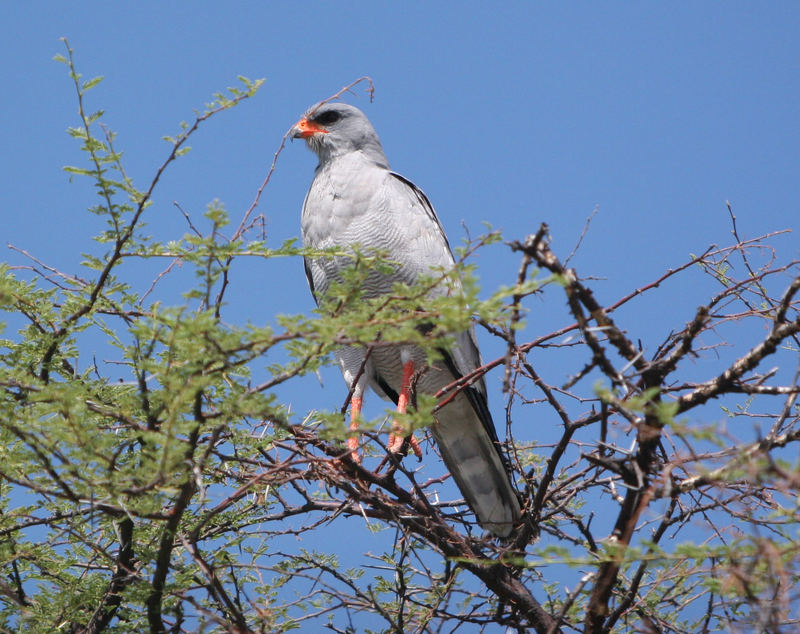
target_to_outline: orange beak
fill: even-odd
[[[293,138],[301,138],[305,139],[318,133],[325,134],[329,133],[324,128],[304,117],[294,126],[293,134]]]

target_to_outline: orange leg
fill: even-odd
[[[403,374],[401,384],[401,392],[398,398],[397,409],[397,413],[406,413],[410,399],[411,383],[414,372],[414,365],[413,361],[407,361],[403,367]],[[398,432],[402,432],[402,430],[393,425],[393,433],[390,434],[388,447],[391,452],[398,453],[401,449],[405,438]],[[420,459],[422,458],[422,450],[413,433],[408,436],[410,445],[415,455]]]
[[[358,421],[363,402],[363,397],[352,396],[351,401],[351,420],[349,428],[352,432],[357,432],[359,424]],[[361,457],[358,450],[359,439],[357,433],[347,438],[347,444],[351,457],[356,464],[361,464]]]

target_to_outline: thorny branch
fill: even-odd
[[[731,462],[709,473],[693,476],[666,488],[660,484],[677,468],[685,469],[688,462],[702,464],[703,455],[695,455],[689,460],[666,455],[661,440],[665,428],[659,395],[676,390],[666,381],[684,359],[703,350],[697,341],[721,320],[712,310],[724,297],[739,296],[751,285],[757,284],[759,293],[773,309],[773,326],[757,345],[739,357],[715,378],[704,383],[685,386],[674,401],[673,415],[690,411],[712,399],[728,394],[787,394],[794,398],[797,392],[797,375],[792,385],[777,386],[751,385],[749,374],[783,344],[797,336],[800,324],[795,297],[800,286],[800,275],[795,276],[779,301],[764,298],[762,279],[781,270],[797,270],[797,263],[756,271],[747,264],[748,278],[738,282],[728,280],[725,291],[700,308],[681,333],[674,335],[670,355],[662,348],[650,362],[629,336],[609,316],[609,310],[603,309],[573,271],[563,267],[542,237],[547,227],[543,225],[539,232],[522,242],[512,243],[512,248],[523,252],[523,266],[528,259],[562,278],[569,308],[592,358],[589,367],[596,367],[607,377],[612,387],[623,389],[623,399],[608,401],[612,411],[626,416],[638,430],[638,442],[635,449],[610,462],[599,454],[591,458],[593,463],[612,470],[627,488],[610,538],[620,556],[632,541],[645,511],[657,496],[669,495],[673,500],[696,487],[719,486],[738,470],[753,463],[757,456],[769,456],[771,451],[798,440],[797,430],[730,452],[735,456]],[[609,604],[620,582],[621,560],[616,556],[600,565],[591,590],[584,625],[585,632],[608,631],[630,607],[647,564],[643,563],[628,596],[609,617]],[[733,251],[739,251],[747,263],[746,245],[740,243],[723,251],[723,260],[714,261],[713,257],[722,251],[711,248],[688,264],[702,264],[717,272]],[[550,486],[554,467],[575,430],[570,422],[565,422],[565,431],[550,458],[542,486]],[[625,401],[646,394],[648,399],[639,404],[643,417],[625,412]],[[603,341],[611,344],[613,352],[628,362],[626,369],[633,368],[632,374],[618,370],[609,351],[602,345]],[[542,386],[542,382],[531,366],[527,374],[543,389],[547,401],[554,405],[552,390]],[[535,514],[539,514],[545,493],[541,488],[536,493],[533,508]],[[761,311],[749,305],[739,318],[762,315]],[[559,417],[563,418],[562,408],[556,407]]]
[[[395,629],[426,631],[444,623],[502,624],[519,630],[608,632],[624,623],[669,624],[664,602],[652,601],[653,593],[673,577],[689,584],[700,568],[683,573],[660,563],[657,546],[692,522],[705,522],[724,544],[731,538],[718,528],[722,517],[747,518],[755,529],[780,531],[780,524],[768,516],[780,507],[774,499],[800,486],[800,477],[776,459],[776,452],[800,441],[797,412],[798,370],[786,384],[777,383],[778,370],[756,373],[766,359],[780,353],[800,327],[797,296],[800,285],[797,263],[750,271],[746,280],[731,280],[652,352],[610,315],[629,301],[655,291],[665,280],[703,266],[714,271],[741,249],[760,246],[758,241],[723,249],[713,248],[604,308],[574,270],[565,268],[549,247],[546,228],[511,247],[523,253],[516,289],[533,264],[561,279],[572,324],[520,344],[510,329],[483,322],[487,330],[504,341],[506,353],[440,393],[444,400],[494,366],[505,365],[510,398],[522,403],[509,411],[516,419],[510,449],[527,486],[526,522],[506,545],[475,534],[474,519],[459,501],[442,501],[437,493],[448,477],[436,475],[420,481],[418,472],[395,460],[385,473],[353,462],[342,445],[324,439],[324,426],[308,420],[300,426],[275,418],[261,423],[274,430],[272,440],[253,455],[220,424],[211,435],[200,431],[219,417],[212,400],[199,393],[195,403],[196,432],[185,439],[185,461],[198,474],[212,464],[215,475],[233,490],[195,515],[190,529],[182,527],[199,491],[196,477],[185,479],[162,514],[129,516],[161,522],[147,603],[149,626],[154,632],[178,627],[163,610],[166,600],[178,597],[206,615],[196,596],[170,593],[167,582],[181,551],[195,564],[209,604],[218,606],[207,618],[234,631],[249,631],[264,614],[206,545],[231,533],[257,535],[266,540],[318,531],[339,520],[396,527],[395,551],[405,553],[394,565],[398,606],[388,610],[374,590],[350,579],[334,566],[320,563],[309,598],[333,601],[329,608],[296,617],[305,622],[339,610],[379,613]],[[771,326],[759,340],[706,381],[676,381],[688,358],[694,361],[713,348],[702,342],[724,324],[765,315],[759,308],[732,313],[733,302],[747,290],[747,279],[766,289],[771,278],[788,273],[796,275],[770,304]],[[737,394],[786,399],[771,415],[762,438],[718,450],[695,440],[674,418],[722,397]],[[85,626],[99,632],[117,615],[125,588],[143,577],[129,544],[135,534],[126,508],[96,501],[92,512],[113,513],[119,525],[119,551],[107,557],[113,564],[107,594]],[[537,554],[537,543],[552,540],[585,549],[595,561],[562,596],[540,600],[542,578],[525,560]],[[532,448],[520,439],[524,407],[549,408],[560,430],[551,443]],[[746,600],[767,619],[789,619],[785,604],[770,609],[757,588],[756,571],[746,559],[728,564],[747,589]],[[541,355],[584,350],[583,370],[560,387],[538,359]],[[44,450],[36,453],[51,477],[51,490],[4,473],[6,480],[55,497],[81,500]],[[151,410],[144,424],[108,403],[86,400],[88,410],[135,431],[160,429],[160,414]],[[315,353],[245,391],[246,395],[262,393],[298,376]],[[580,506],[600,495],[613,501],[616,518],[602,520]],[[509,324],[521,321],[527,296],[512,292],[508,306]],[[599,375],[606,378],[611,390],[589,395],[579,392],[584,382]],[[37,383],[5,380],[2,386],[35,396],[43,390]],[[719,620],[730,600],[721,594],[709,597],[710,613]],[[627,553],[644,539],[648,545],[629,576]],[[246,566],[263,574],[280,575],[281,567],[254,560]],[[382,456],[386,447],[379,433],[365,432],[364,437]],[[303,333],[275,333],[275,343],[297,340]],[[609,436],[624,437],[633,430],[636,442],[623,447]],[[294,571],[298,580],[308,574],[308,554]],[[10,429],[33,447],[36,441],[26,430]],[[457,572],[468,572],[483,589],[473,589]],[[429,567],[429,552],[440,555],[443,569]],[[542,465],[524,470],[534,452],[542,457]],[[466,595],[474,607],[466,612],[455,607]],[[522,391],[526,382],[542,396],[537,400]],[[147,380],[139,383],[143,398],[150,394]],[[581,337],[561,344],[558,339],[573,333]],[[437,587],[444,588],[434,601],[428,594]]]
[[[510,436],[506,442],[524,498],[524,521],[506,544],[480,533],[474,517],[455,491],[432,447],[421,468],[386,455],[385,438],[376,431],[363,432],[370,459],[357,465],[344,447],[341,420],[352,394],[338,413],[309,415],[298,425],[279,398],[280,388],[314,369],[334,345],[364,344],[370,352],[390,344],[378,337],[365,344],[342,332],[326,337],[304,323],[257,336],[219,327],[233,259],[265,255],[256,246],[209,253],[203,263],[202,309],[211,308],[217,323],[184,336],[198,345],[200,359],[179,358],[176,330],[141,301],[124,309],[110,283],[127,257],[170,257],[174,261],[153,282],[150,291],[186,256],[178,251],[139,254],[135,237],[156,184],[198,126],[228,104],[201,113],[179,138],[127,215],[117,213],[109,183],[98,191],[113,228],[112,246],[94,281],[63,273],[18,249],[34,263],[26,268],[71,298],[57,320],[21,293],[10,299],[29,323],[39,361],[0,375],[4,415],[0,543],[4,557],[0,605],[25,617],[43,610],[37,583],[72,589],[88,578],[93,602],[47,622],[51,629],[97,632],[135,622],[153,632],[181,632],[212,625],[223,632],[278,631],[302,624],[342,631],[363,630],[365,613],[393,631],[435,632],[496,625],[515,631],[700,631],[730,627],[770,631],[799,624],[800,547],[796,545],[797,517],[800,370],[798,366],[800,262],[780,263],[770,241],[783,232],[742,240],[731,208],[734,245],[709,248],[608,304],[601,300],[603,289],[562,262],[551,247],[547,226],[510,247],[522,256],[503,309],[478,323],[502,344],[503,354],[439,391],[432,416],[460,390],[501,365]],[[100,374],[92,386],[66,358],[54,363],[63,344],[86,318],[115,316],[130,330],[132,352],[119,365],[129,367],[135,380],[119,385]],[[702,306],[672,305],[675,329],[653,335],[648,310],[635,308],[667,284],[711,282]],[[288,133],[231,238],[223,237],[217,225],[204,237],[182,210],[195,237],[230,248],[260,225],[253,215],[274,172]],[[535,337],[521,327],[534,289],[552,306],[567,304],[562,326]],[[83,127],[75,133],[89,140],[92,118],[84,111],[83,92],[67,46]],[[85,555],[55,570],[45,557],[75,545]],[[100,179],[106,163],[99,145],[87,144],[93,174]],[[290,365],[274,362],[274,351],[308,343]],[[382,314],[398,297],[375,304],[366,321],[387,330]],[[36,531],[52,538],[44,557],[27,545]],[[336,554],[354,546],[366,555],[342,566]],[[23,492],[37,504],[7,509],[6,501]],[[333,523],[349,538],[346,548],[327,539]],[[12,449],[26,456],[25,469],[4,459]],[[81,389],[62,393],[51,372]],[[331,100],[365,81],[371,96],[372,82],[366,76],[341,89]],[[559,284],[536,285],[537,267]],[[444,274],[409,299],[422,301]],[[93,481],[83,472],[98,467],[103,477]],[[106,131],[107,154],[118,156]],[[167,383],[178,367],[183,380]],[[147,319],[155,326],[136,330]]]

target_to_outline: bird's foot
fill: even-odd
[[[402,434],[397,434],[393,433],[389,435],[388,448],[391,453],[398,454],[402,452],[405,445],[406,440],[408,440],[408,444],[415,455],[421,462],[422,458],[422,451],[419,443],[413,433],[404,437]]]
[[[408,444],[420,462],[422,459],[422,451],[419,443],[413,433],[409,434],[405,434],[405,429],[395,421],[392,431],[389,437],[388,446],[389,451],[394,454],[400,454],[405,446],[405,441],[408,440]],[[401,384],[401,390],[397,404],[397,412],[403,415],[406,411],[411,399],[411,395],[412,383],[415,369],[413,360],[407,360],[403,366],[403,372]]]
[[[351,419],[349,429],[352,434],[347,440],[347,445],[350,456],[354,463],[360,465],[362,461],[359,449],[359,436],[358,431],[360,414],[363,403],[363,397],[359,395],[353,394],[351,401]]]
[[[347,439],[347,447],[349,451],[349,455],[352,460],[355,464],[360,465],[362,461],[361,455],[359,449],[359,441],[358,437],[351,437]]]

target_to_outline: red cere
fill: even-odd
[[[303,118],[294,126],[300,131],[299,136],[302,138],[307,138],[317,133],[327,134],[329,132],[317,124],[308,120],[307,118]]]

